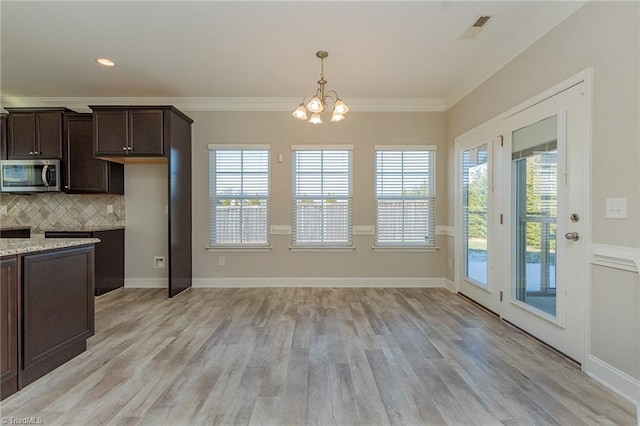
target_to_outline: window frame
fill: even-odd
[[[341,145],[291,145],[292,157],[291,162],[292,166],[292,170],[291,219],[291,250],[298,250],[303,251],[307,250],[329,251],[327,250],[342,251],[350,251],[354,249],[353,242],[353,154],[354,146],[350,144],[345,144]],[[333,241],[327,242],[320,241],[308,242],[309,241],[300,242],[296,240],[298,234],[297,225],[297,201],[310,198],[308,194],[302,195],[297,194],[298,171],[297,168],[298,152],[303,152],[310,151],[333,152],[344,151],[348,153],[348,196],[343,196],[314,194],[313,200],[346,200],[348,208],[347,219],[347,241],[343,243]],[[321,227],[325,228],[327,224],[323,221]]]
[[[236,250],[259,251],[271,249],[270,233],[271,193],[271,145],[267,144],[208,144],[209,158],[209,175],[208,179],[209,203],[209,229],[207,250],[213,251],[218,250]],[[266,214],[265,229],[266,241],[257,243],[250,242],[230,243],[214,243],[213,240],[217,217],[214,207],[219,199],[228,197],[218,197],[216,193],[216,183],[215,158],[211,155],[221,151],[266,151],[267,155],[267,192],[266,197],[262,196],[258,197],[254,196],[243,195],[231,197],[237,200],[250,200],[257,199],[266,201]],[[244,170],[240,170],[241,176],[244,174]]]
[[[436,251],[438,248],[436,244],[436,216],[437,184],[436,180],[437,176],[437,145],[427,145],[417,144],[415,145],[375,145],[374,150],[374,242],[373,249],[377,251]],[[426,196],[380,196],[378,192],[379,166],[379,152],[390,152],[390,151],[403,153],[405,152],[426,151],[430,152],[429,166],[430,194]],[[420,241],[404,241],[380,242],[379,237],[380,222],[379,217],[379,204],[381,200],[426,200],[428,203],[428,208],[430,219],[427,224],[427,234],[430,238],[424,242]],[[404,170],[402,172],[404,176]]]

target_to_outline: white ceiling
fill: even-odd
[[[0,2],[1,24],[1,89],[4,105],[19,104],[25,98],[142,98],[146,97],[181,98],[301,98],[315,91],[320,63],[314,54],[318,50],[328,50],[329,56],[325,61],[325,74],[329,89],[335,89],[345,101],[385,98],[424,101],[422,105],[450,106],[582,5],[582,2],[537,1],[405,2],[331,2],[162,1],[112,2],[5,1]],[[475,39],[461,39],[464,33],[482,13],[494,16]],[[96,57],[109,57],[119,64],[114,68],[105,68],[93,62]]]

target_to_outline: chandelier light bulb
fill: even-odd
[[[342,114],[341,114],[334,112],[331,118],[331,122],[336,122],[341,121],[345,119],[345,116]]]
[[[310,120],[309,118],[309,123],[316,124],[322,124],[322,122],[320,114],[317,112],[316,112],[312,114]]]
[[[334,109],[334,113],[340,114],[341,115],[345,114],[349,111],[349,107],[340,99],[337,99],[335,103]]]
[[[316,95],[312,99],[307,105],[307,108],[313,113],[318,113],[323,111],[324,109],[323,103],[321,99]]]
[[[303,103],[301,103],[292,114],[295,118],[303,120],[306,120],[307,118],[306,110]]]
[[[108,67],[115,67],[116,65],[117,64],[113,61],[107,58],[96,58],[95,61],[99,64]]]

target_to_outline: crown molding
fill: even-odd
[[[445,99],[445,110],[448,110],[522,53],[586,3],[589,0],[577,0],[579,1],[558,2],[554,3],[554,7],[545,10],[532,19],[519,35],[511,39],[500,48],[495,50],[492,55],[486,57],[483,63],[478,64],[474,73],[448,95]]]
[[[243,112],[256,111],[280,111],[292,112],[300,102],[300,98],[270,97],[259,97],[254,98],[246,97],[16,97],[2,96],[0,100],[1,107],[66,107],[81,112],[90,110],[87,105],[172,105],[183,111],[239,111]],[[347,100],[350,111],[363,112],[445,112],[445,104],[444,99],[438,98],[355,98]]]

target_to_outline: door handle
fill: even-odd
[[[42,168],[41,176],[44,186],[48,187],[49,186],[50,186],[48,179],[48,171],[49,167],[50,166],[46,165]]]
[[[565,238],[568,240],[574,241],[578,241],[579,239],[579,234],[576,232],[569,232],[565,234]]]

